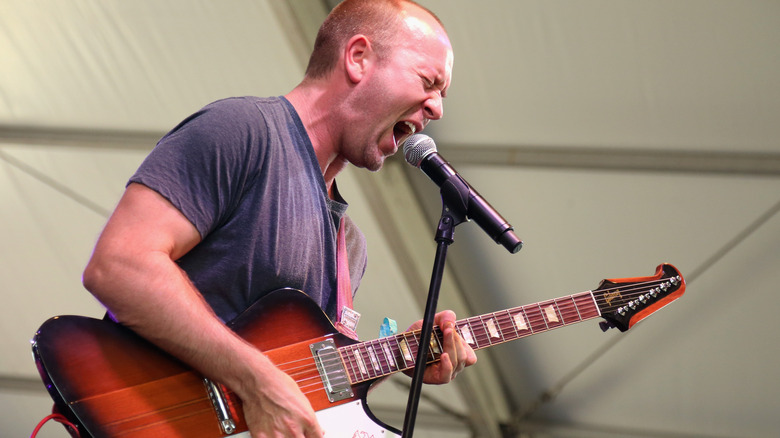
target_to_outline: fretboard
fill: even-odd
[[[591,290],[577,294],[460,320],[456,322],[456,328],[461,337],[475,350],[481,349],[575,323],[599,317],[600,313]],[[420,330],[401,333],[378,339],[359,343],[339,348],[339,354],[353,384],[385,376],[414,367],[419,346]],[[442,352],[442,334],[439,327],[435,325],[428,353],[428,363],[438,360]]]

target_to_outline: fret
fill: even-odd
[[[468,344],[473,348],[477,347],[470,325],[467,321],[461,321],[457,326],[458,333],[464,340]]]
[[[409,353],[415,362],[418,358],[419,345],[419,341],[420,341],[418,332],[411,332],[405,338],[406,341],[409,348]]]
[[[395,348],[391,348],[395,359],[401,369],[405,369],[409,367],[409,366],[404,356],[402,345],[400,340],[402,339],[402,335],[395,335],[390,338],[395,345]]]
[[[364,357],[366,358],[366,362],[370,369],[370,374],[374,377],[378,377],[382,375],[382,370],[377,357],[375,349],[372,343],[364,343],[365,346],[364,351]]]
[[[489,346],[491,343],[491,335],[488,328],[487,322],[486,315],[482,315],[475,318],[479,321],[480,329],[482,335],[480,339],[485,347]]]
[[[516,327],[513,323],[511,313],[508,309],[503,311],[497,312],[496,311],[499,328],[505,340],[515,339],[519,337]]]
[[[528,317],[525,311],[522,307],[517,307],[519,308],[515,308],[515,312],[512,317],[512,321],[515,326],[515,330],[519,337],[528,335],[532,333],[529,323]]]
[[[351,354],[354,359],[357,366],[358,371],[360,372],[360,376],[361,380],[365,378],[368,374],[368,372],[364,362],[359,348],[356,347],[351,349]]]
[[[489,341],[488,337],[487,330],[481,317],[478,316],[476,317],[469,318],[470,326],[477,344],[477,348],[483,348],[489,346]]]
[[[438,328],[434,328],[432,335],[430,339],[429,348],[429,360],[436,360],[441,354],[443,350],[441,343],[441,332]]]
[[[523,308],[526,315],[529,327],[532,333],[537,333],[542,332],[547,330],[547,324],[540,306],[537,304],[534,305],[526,306]]]
[[[421,341],[421,332],[418,330],[412,333],[413,341],[410,345],[412,353],[414,358],[418,358],[420,349]],[[435,359],[432,346],[435,341],[435,331],[436,327],[434,327],[434,332],[431,337],[429,344],[425,361],[428,362]]]
[[[379,367],[379,371],[380,375],[384,375],[389,372],[387,364],[387,361],[384,357],[384,353],[381,347],[381,342],[378,340],[369,341],[370,347],[377,362],[377,366]]]
[[[555,300],[561,314],[562,318],[564,324],[570,324],[580,322],[581,318],[577,309],[574,301],[572,296],[561,298]]]
[[[435,355],[435,349],[439,349],[435,345],[437,336],[436,334],[438,327],[434,325],[433,331],[429,340],[429,344],[427,350],[426,363],[437,359]],[[419,347],[421,344],[422,339],[422,335],[421,331],[415,331],[415,337],[417,341],[418,349],[414,352],[417,357],[419,354]],[[439,329],[439,337],[442,335]]]
[[[348,364],[349,371],[351,378],[355,383],[361,380],[360,373],[352,351],[354,349],[353,346],[347,346],[341,348],[342,356],[344,362]]]
[[[415,362],[415,355],[412,349],[412,345],[409,344],[408,339],[405,333],[400,335],[399,347],[403,357],[405,364],[405,368],[410,368],[414,366]]]
[[[387,369],[387,374],[398,370],[398,366],[395,360],[393,353],[390,348],[389,344],[389,340],[385,339],[380,339],[379,342],[382,353],[384,355],[388,370]]]
[[[588,291],[573,296],[574,301],[583,320],[585,320],[597,317],[601,315],[592,292]]]
[[[500,330],[500,327],[496,320],[495,313],[492,313],[485,323],[486,327],[489,337],[490,344],[500,343],[504,341],[504,337]]]
[[[476,317],[472,317],[465,320],[464,319],[465,325],[472,340],[471,344],[474,348],[478,349],[483,347],[482,336],[481,332],[483,331],[481,325],[482,324],[475,324]]]
[[[478,317],[472,317],[463,321],[465,324],[472,340],[470,343],[474,349],[478,349],[483,348],[483,338],[481,333],[484,329],[481,324],[480,320],[478,325],[477,323]]]
[[[366,351],[369,357],[370,362],[373,368],[377,373],[382,374],[382,369],[379,363],[379,361],[374,350],[374,346],[370,344],[366,347]]]
[[[357,374],[356,365],[353,360],[351,356],[351,347],[345,347],[339,350],[342,360],[346,367],[351,381],[353,384],[361,380]]]
[[[365,344],[356,344],[356,350],[361,354],[359,354],[363,368],[368,377],[371,378],[377,377],[378,375],[372,361],[371,357],[367,348]]]
[[[375,345],[378,357],[380,358],[380,363],[382,366],[383,374],[390,374],[396,370],[391,361],[391,357],[388,356],[389,350],[386,346],[386,343],[384,339],[379,339],[375,341]]]
[[[554,329],[563,326],[562,318],[554,300],[539,303],[539,306],[542,310],[548,330]]]

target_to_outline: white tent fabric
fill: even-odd
[[[425,437],[489,436],[572,437],[576,436],[775,437],[780,425],[774,410],[780,384],[777,368],[780,242],[780,3],[760,0],[639,0],[511,0],[422,0],[444,21],[455,49],[454,81],[445,104],[445,117],[428,128],[440,151],[515,227],[526,247],[510,256],[471,222],[458,226],[439,307],[454,307],[463,318],[595,288],[601,279],[650,275],[661,261],[675,264],[689,281],[685,296],[626,333],[601,333],[593,321],[481,351],[479,363],[448,386],[425,388],[416,434]],[[0,1],[0,231],[2,237],[0,345],[0,428],[3,436],[27,436],[51,406],[31,358],[29,340],[45,318],[62,314],[101,316],[103,309],[80,285],[80,275],[96,237],[136,166],[165,131],[206,103],[230,95],[282,95],[300,80],[313,35],[332,2],[309,0],[157,1],[81,0]],[[436,187],[420,172],[394,158],[379,173],[349,170],[339,184],[369,242],[369,268],[356,304],[363,315],[359,332],[363,339],[373,339],[383,317],[393,317],[403,328],[420,316],[434,252],[433,231],[441,209]],[[398,377],[371,394],[370,405],[387,422],[401,424],[408,379]],[[65,437],[61,427],[48,424],[38,436]]]

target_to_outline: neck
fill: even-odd
[[[334,179],[346,166],[347,162],[339,154],[339,137],[336,128],[342,124],[338,122],[338,105],[331,97],[330,91],[332,87],[324,80],[315,81],[305,80],[285,96],[297,112],[310,139],[329,193]]]

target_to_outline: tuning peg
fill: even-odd
[[[600,320],[599,325],[603,332],[605,332],[610,329],[616,327],[612,322],[608,321],[601,321]]]

